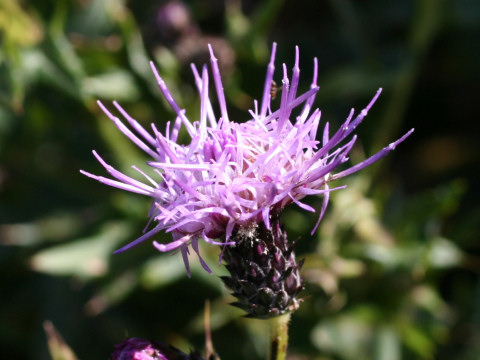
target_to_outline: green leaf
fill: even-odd
[[[114,248],[128,237],[129,232],[127,226],[118,222],[112,222],[105,225],[102,229],[99,234],[47,249],[36,254],[30,260],[31,267],[37,271],[53,275],[68,276],[74,275],[83,278],[89,278],[102,276],[108,270],[108,260]]]
[[[139,90],[132,75],[127,71],[118,69],[118,70],[113,71],[92,77],[84,78],[82,82],[82,87],[84,92],[94,97],[104,100],[116,100],[121,101],[125,100],[132,101],[138,100],[139,96]]]
[[[65,342],[61,336],[50,321],[45,321],[43,325],[47,336],[48,347],[52,360],[77,360],[77,357],[71,349]]]

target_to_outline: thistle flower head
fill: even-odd
[[[253,224],[263,223],[270,230],[271,214],[292,203],[308,211],[315,212],[314,208],[301,201],[307,195],[323,195],[323,200],[316,228],[326,209],[330,192],[343,187],[330,188],[330,182],[358,171],[385,156],[411,134],[412,130],[368,159],[345,170],[335,173],[335,169],[348,160],[348,155],[356,140],[356,135],[351,136],[356,127],[361,123],[380,94],[381,88],[363,111],[356,116],[352,110],[343,125],[331,136],[327,122],[317,140],[317,133],[320,123],[321,110],[312,108],[318,88],[317,83],[317,60],[314,61],[314,73],[310,88],[302,93],[298,93],[300,73],[298,46],[296,50],[295,64],[289,77],[286,65],[282,66],[282,88],[279,109],[271,109],[272,86],[276,48],[274,43],[267,70],[262,99],[259,105],[255,100],[250,120],[239,124],[229,119],[218,63],[210,46],[212,76],[221,116],[215,115],[209,93],[211,79],[206,65],[199,71],[191,65],[201,102],[199,119],[190,120],[174,99],[153,64],[151,66],[161,91],[176,114],[175,122],[167,122],[165,132],[160,132],[154,123],[148,132],[115,101],[114,105],[126,121],[128,126],[99,102],[99,106],[122,132],[152,159],[148,162],[153,174],[148,174],[135,167],[142,180],[138,180],[118,171],[108,164],[94,151],[94,155],[112,177],[108,178],[81,171],[86,175],[108,185],[147,196],[154,200],[149,214],[154,226],[136,240],[116,252],[126,251],[164,230],[172,234],[172,242],[165,244],[152,242],[160,252],[181,250],[187,269],[189,246],[197,253],[204,268],[211,271],[199,255],[198,242],[202,237],[208,243],[233,246],[232,233],[240,227],[247,228]],[[192,140],[190,144],[182,145],[177,142],[179,131],[183,126]]]

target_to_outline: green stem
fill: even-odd
[[[290,313],[288,313],[283,315],[269,319],[270,327],[270,345],[267,360],[285,360],[286,358],[288,343],[288,325],[290,318]]]

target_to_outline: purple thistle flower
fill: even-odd
[[[137,338],[131,338],[126,340],[120,344],[115,346],[115,350],[111,358],[113,360],[168,360],[168,358],[163,355],[156,344],[154,344],[149,341],[143,339]]]
[[[174,347],[157,341],[150,341],[140,338],[130,338],[115,346],[115,349],[111,357],[111,360],[203,360],[203,358],[195,352],[189,355],[186,354]]]
[[[152,243],[159,251],[164,252],[180,249],[188,272],[189,245],[196,252],[204,269],[210,270],[199,254],[198,242],[201,237],[208,243],[220,245],[233,245],[231,237],[234,230],[263,222],[269,230],[272,211],[278,212],[291,202],[312,213],[316,209],[300,201],[307,195],[324,195],[317,223],[312,232],[316,230],[328,204],[330,192],[344,187],[330,188],[329,182],[359,171],[385,156],[412,133],[413,129],[374,155],[360,163],[334,174],[336,168],[346,162],[357,137],[351,134],[362,121],[381,93],[380,88],[365,109],[355,116],[353,108],[342,126],[331,137],[328,122],[324,125],[321,141],[316,139],[321,114],[319,109],[311,110],[317,91],[317,60],[314,58],[314,74],[310,89],[301,94],[297,94],[300,74],[298,46],[296,50],[295,62],[290,79],[284,63],[280,107],[276,110],[271,109],[271,88],[273,79],[276,46],[274,42],[267,70],[261,105],[254,101],[254,110],[250,110],[251,120],[243,123],[232,122],[229,118],[218,64],[210,45],[211,66],[220,112],[220,119],[215,117],[209,95],[209,77],[207,66],[203,66],[201,73],[192,65],[193,72],[201,101],[199,121],[190,121],[173,98],[152,62],[151,66],[161,91],[177,115],[173,124],[168,121],[163,135],[153,123],[151,132],[147,131],[115,101],[114,105],[127,121],[130,128],[98,101],[99,106],[122,132],[140,148],[154,159],[147,164],[152,168],[153,178],[134,166],[144,179],[140,181],[122,173],[108,164],[94,151],[95,156],[114,179],[94,175],[82,170],[83,174],[111,186],[151,197],[154,201],[148,217],[156,224],[136,240],[115,252],[119,253],[132,248],[163,230],[172,234],[173,241],[167,244]],[[182,125],[191,137],[190,145],[177,144],[177,138]],[[292,110],[301,106],[301,112],[293,118]]]

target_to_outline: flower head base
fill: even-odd
[[[269,230],[272,212],[278,212],[292,202],[313,213],[315,209],[301,201],[306,195],[323,195],[323,202],[316,228],[326,209],[330,191],[342,188],[330,188],[329,182],[356,172],[385,156],[411,134],[412,130],[368,159],[336,174],[332,171],[348,160],[348,155],[356,140],[351,134],[362,121],[380,94],[380,89],[367,106],[356,117],[352,109],[344,124],[331,137],[328,122],[324,126],[320,141],[316,139],[321,114],[319,109],[311,110],[317,91],[317,60],[314,61],[314,76],[309,90],[297,95],[300,73],[298,47],[296,51],[295,62],[290,80],[284,64],[280,108],[271,110],[271,88],[273,79],[276,48],[274,43],[268,66],[260,109],[256,101],[249,121],[237,124],[229,119],[217,60],[210,46],[212,74],[220,110],[220,118],[216,119],[209,97],[209,77],[207,67],[202,68],[201,74],[192,66],[201,101],[199,121],[190,121],[174,99],[153,64],[151,65],[161,91],[177,115],[173,125],[168,121],[164,135],[152,124],[152,132],[147,131],[115,102],[115,106],[128,122],[128,127],[100,103],[100,107],[122,132],[154,160],[147,163],[153,170],[153,177],[134,167],[145,180],[139,181],[118,171],[108,164],[94,151],[96,157],[114,179],[107,178],[81,171],[86,175],[108,185],[152,197],[153,203],[149,216],[157,224],[141,237],[116,252],[121,252],[139,244],[162,230],[172,233],[173,241],[167,244],[153,243],[160,252],[180,249],[188,270],[188,250],[189,246],[197,253],[204,268],[211,271],[199,255],[198,240],[202,238],[209,243],[233,246],[232,235],[239,227],[247,227],[252,224],[263,223]],[[191,144],[181,145],[176,142],[182,125],[191,137]],[[298,115],[292,116],[292,110],[301,106]]]
[[[222,279],[225,285],[232,290],[232,294],[238,300],[231,304],[248,312],[247,317],[262,319],[267,319],[297,310],[302,300],[297,297],[304,286],[300,274],[300,270],[303,264],[303,260],[297,262],[294,251],[294,243],[287,240],[287,233],[280,227],[279,213],[273,213],[271,220],[271,229],[267,229],[264,223],[253,225],[246,229],[241,227],[231,236],[236,242],[235,246],[228,246],[223,253],[230,276],[223,276]]]

